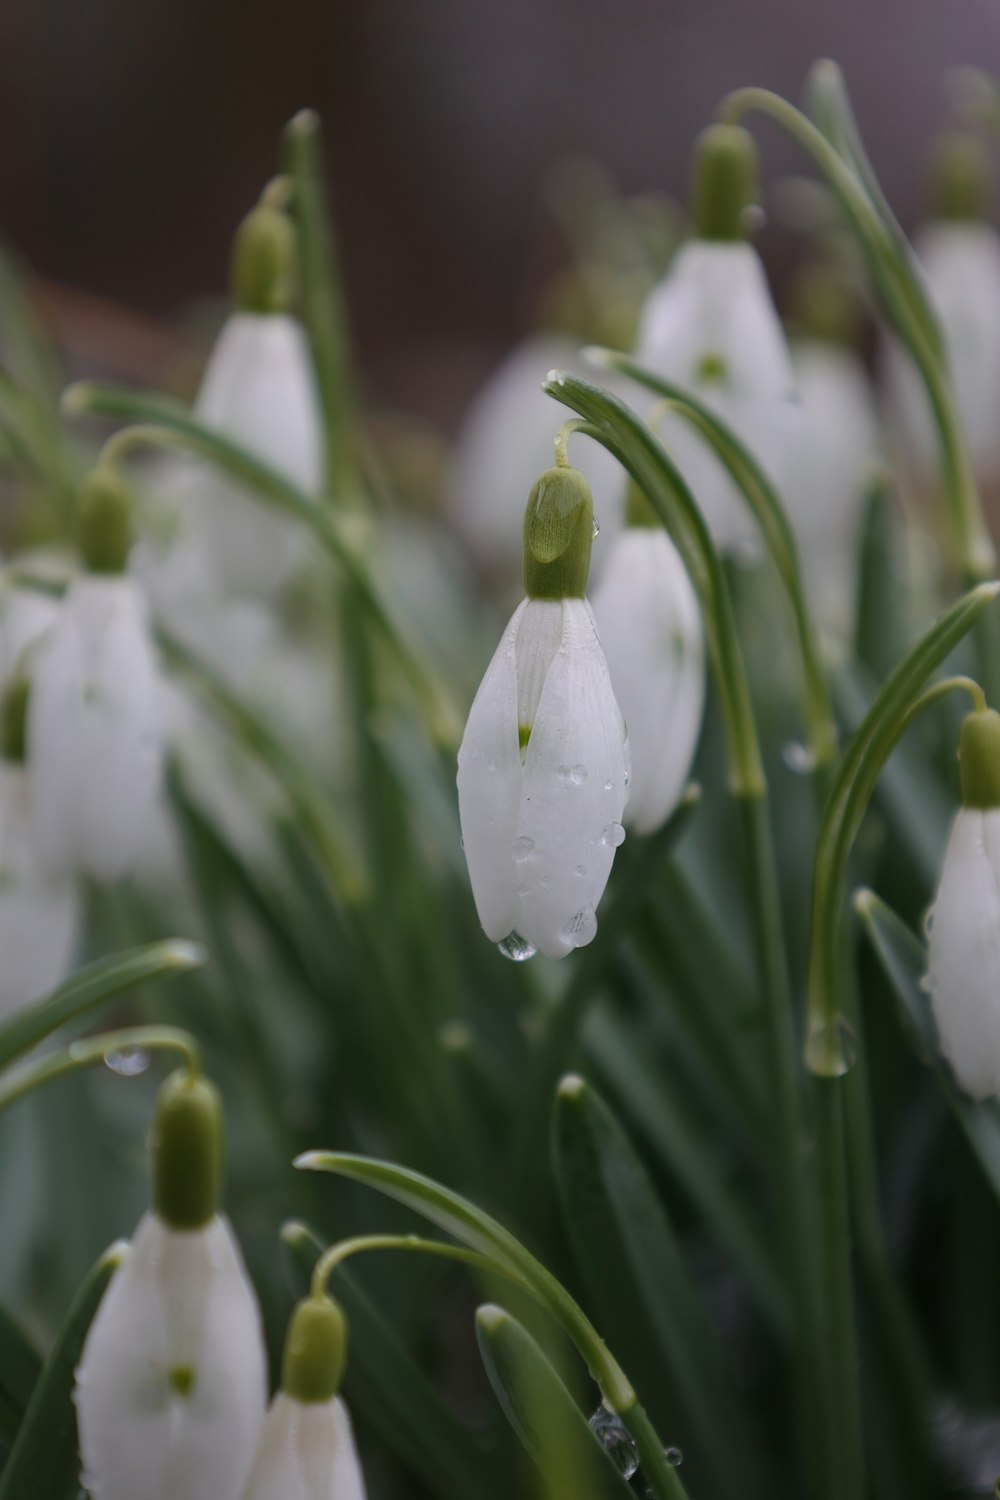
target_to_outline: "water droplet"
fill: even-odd
[[[609,791],[613,790],[614,786],[614,780],[609,779],[604,782],[604,790]]]
[[[516,887],[516,893],[522,897],[528,893],[529,888],[527,884],[519,883]]]
[[[532,958],[537,953],[537,948],[515,931],[513,931],[497,944],[498,951],[506,958],[514,962],[523,962]]]
[[[534,840],[527,836],[520,836],[513,841],[512,850],[515,860],[519,862],[523,862],[529,859],[534,851]]]
[[[638,1450],[634,1440],[618,1416],[602,1402],[589,1419],[590,1428],[624,1479],[629,1480],[635,1475],[639,1467]]]
[[[149,1068],[151,1059],[148,1051],[138,1047],[125,1047],[107,1052],[104,1057],[105,1065],[113,1072],[124,1077],[140,1076]]]
[[[668,1446],[665,1450],[664,1455],[666,1463],[673,1468],[679,1467],[683,1461],[683,1454],[681,1448],[674,1446]]]
[[[460,840],[460,846],[463,852],[466,846],[464,836]]]
[[[574,875],[579,878],[586,876],[586,866],[582,864],[578,864],[574,869]]]
[[[933,930],[934,920],[934,907],[932,906],[927,912],[924,918],[923,925],[923,929],[925,936],[929,939]]]
[[[624,774],[624,786],[626,790],[629,788],[631,780],[631,766],[629,761],[627,759]]]
[[[575,947],[585,946],[591,942],[596,934],[597,928],[597,921],[594,909],[589,907],[577,911],[563,929],[563,936]]]
[[[812,773],[816,764],[814,755],[808,747],[796,741],[791,741],[782,748],[782,760],[789,770],[798,775],[807,775]]]
[[[583,784],[587,778],[588,772],[586,766],[578,763],[571,766],[567,765],[562,765],[558,767],[557,773],[561,781],[568,786],[578,786]]]
[[[609,824],[604,828],[600,842],[607,847],[619,848],[623,843],[626,836],[624,827],[618,821]]]
[[[806,1040],[805,1053],[807,1064],[811,1071],[821,1077],[839,1077],[847,1073],[854,1064],[857,1054],[857,1042],[854,1032],[841,1016],[833,1022],[819,1024],[811,1030]]]
[[[601,528],[600,523],[595,516],[593,519],[593,524],[592,539],[596,540],[600,533]]]

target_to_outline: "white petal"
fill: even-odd
[[[160,686],[158,670],[149,635],[144,602],[131,578],[88,575],[73,580],[59,619],[40,649],[29,701],[28,746],[34,812],[43,856],[54,870],[78,869],[107,882],[121,877],[135,859],[156,806],[162,768]]]
[[[89,1332],[77,1376],[76,1399],[82,1459],[92,1500],[218,1500],[240,1500],[262,1423],[266,1390],[265,1358],[257,1302],[227,1224],[217,1218],[203,1230],[179,1235],[148,1214],[140,1224],[125,1263],[114,1275]],[[190,1392],[180,1396],[170,1378],[178,1370],[191,1372]]]
[[[213,349],[194,408],[202,421],[233,439],[310,494],[318,493],[323,477],[322,422],[306,336],[300,324],[289,316],[237,313],[229,318]],[[204,475],[200,515],[213,565],[226,588],[234,592],[267,595],[280,585],[301,559],[305,538],[301,525],[245,488],[213,471]]]
[[[516,834],[516,885],[520,908],[517,931],[543,954],[558,958],[591,941],[596,932],[596,909],[610,873],[615,850],[625,836],[621,821],[627,793],[624,724],[615,699],[588,603],[572,598],[562,601],[563,639],[547,674],[524,758],[522,792]]]
[[[71,966],[78,931],[80,902],[77,885],[71,877],[50,874],[42,868],[30,811],[30,790],[25,769],[21,765],[0,761],[0,954],[0,1017],[48,993],[65,979]]]
[[[627,528],[619,538],[592,603],[616,699],[626,721],[632,762],[631,786],[624,822],[639,833],[650,833],[666,820],[684,790],[700,732],[705,690],[705,665],[700,615],[697,601],[678,553],[663,529]]]
[[[5,582],[2,592],[2,618],[0,622],[0,682],[7,683],[15,673],[29,668],[34,649],[59,616],[59,604],[57,599],[38,590]]]
[[[520,624],[529,603],[524,600],[510,620],[473,703],[458,756],[458,800],[463,839],[473,893],[482,927],[493,942],[502,940],[515,929],[518,912],[512,848],[517,832],[517,820],[521,789],[521,761],[518,734],[518,692],[516,670],[516,646]]]
[[[346,1407],[338,1397],[326,1403],[303,1404],[279,1392],[268,1414],[244,1500],[365,1500],[365,1487]]]
[[[963,1090],[977,1099],[1000,1094],[1000,874],[1000,809],[984,812],[964,808],[956,815],[945,856],[939,889],[929,923],[929,971],[932,1003],[942,1052],[949,1061]]]

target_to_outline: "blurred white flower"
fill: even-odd
[[[162,767],[160,682],[144,600],[132,578],[116,573],[86,573],[72,580],[58,618],[38,649],[28,710],[27,745],[33,803],[42,857],[52,870],[79,871],[110,883],[126,873],[138,854],[157,799]]]
[[[302,1402],[279,1390],[268,1412],[244,1500],[365,1500],[365,1487],[346,1406],[338,1396],[326,1401]]]
[[[237,1246],[226,1221],[216,1215],[201,1229],[180,1231],[171,1229],[153,1212],[141,1220],[123,1265],[115,1272],[88,1333],[76,1379],[76,1401],[84,1484],[95,1500],[240,1500],[263,1420],[267,1385],[266,1362],[258,1307]]]
[[[466,857],[479,917],[486,934],[512,958],[527,958],[535,951],[558,958],[591,941],[597,930],[595,911],[609,876],[615,852],[625,837],[621,821],[627,795],[628,753],[624,724],[613,692],[590,606],[584,598],[543,599],[525,599],[513,615],[472,705],[458,760],[459,806]]]
[[[5,576],[0,592],[0,690],[20,671],[30,670],[29,655],[59,616],[59,598],[38,589],[20,585]]]
[[[697,600],[677,550],[660,526],[627,526],[617,540],[593,598],[593,609],[616,700],[624,716],[629,740],[632,773],[625,822],[638,833],[651,833],[667,819],[683,793],[700,733],[705,691],[705,664],[701,620]]]
[[[78,887],[70,875],[49,873],[41,863],[31,811],[30,789],[24,764],[10,759],[0,759],[0,951],[4,955],[0,970],[0,1017],[47,994],[65,979],[71,967],[79,923],[80,907]]]

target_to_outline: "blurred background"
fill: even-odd
[[[121,371],[151,379],[164,358],[160,329],[225,288],[230,235],[278,162],[278,131],[295,110],[309,104],[324,115],[331,186],[359,361],[376,399],[453,430],[477,384],[505,349],[532,325],[542,288],[564,252],[545,204],[544,177],[553,160],[582,153],[605,162],[620,190],[684,193],[691,141],[728,88],[755,82],[797,99],[808,63],[826,53],[841,62],[878,172],[907,226],[921,214],[923,148],[946,113],[943,78],[948,66],[966,63],[1000,71],[1000,9],[994,0],[513,0],[490,4],[443,0],[285,0],[279,7],[262,0],[3,0],[0,12],[0,231],[46,280],[46,305],[85,368],[110,355]],[[779,287],[797,247],[772,214],[760,242]],[[760,131],[766,181],[803,167],[793,148],[767,127]],[[114,318],[102,298],[142,316]]]

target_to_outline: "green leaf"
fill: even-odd
[[[84,1016],[123,991],[145,982],[189,970],[204,963],[204,952],[198,945],[181,939],[171,939],[135,948],[101,960],[81,970],[49,996],[20,1011],[0,1026],[0,1071],[61,1027]]]
[[[10,1443],[15,1437],[29,1403],[32,1392],[42,1368],[42,1360],[35,1348],[14,1318],[0,1306],[0,1435]]]
[[[921,1061],[930,1065],[942,1092],[978,1159],[995,1192],[1000,1196],[1000,1102],[995,1100],[975,1101],[966,1096],[957,1085],[949,1068],[939,1051],[936,1027],[928,995],[921,983],[928,970],[926,947],[896,914],[870,890],[862,890],[855,897],[856,909],[897,1001],[903,1030]]]
[[[572,1496],[584,1500],[622,1500],[633,1492],[601,1445],[555,1368],[521,1324],[500,1307],[487,1303],[476,1311],[476,1331],[483,1363],[494,1392],[519,1439],[547,1479],[553,1496]]]
[[[487,1454],[445,1404],[396,1333],[377,1310],[353,1275],[343,1267],[337,1268],[330,1287],[347,1314],[351,1337],[346,1383],[349,1400],[369,1415],[385,1443],[433,1492],[447,1500],[467,1500],[473,1496],[501,1500],[510,1493],[509,1478],[494,1452]],[[281,1231],[296,1294],[305,1295],[314,1265],[325,1246],[310,1228],[294,1221]]]
[[[127,1245],[120,1241],[103,1254],[83,1283],[50,1352],[35,1387],[16,1442],[0,1480],[0,1500],[29,1500],[29,1496],[47,1500],[77,1500],[79,1489],[79,1464],[76,1418],[73,1396],[75,1373],[89,1328],[112,1275],[127,1254]]]
[[[696,1494],[729,1494],[734,1468],[740,1472],[742,1494],[753,1491],[756,1470],[745,1419],[719,1341],[665,1210],[644,1167],[611,1111],[584,1079],[570,1075],[558,1088],[554,1121],[555,1173],[567,1229],[598,1325],[614,1332],[615,1344],[655,1422],[685,1454],[685,1473]],[[717,1440],[720,1429],[728,1435],[724,1448]]]

